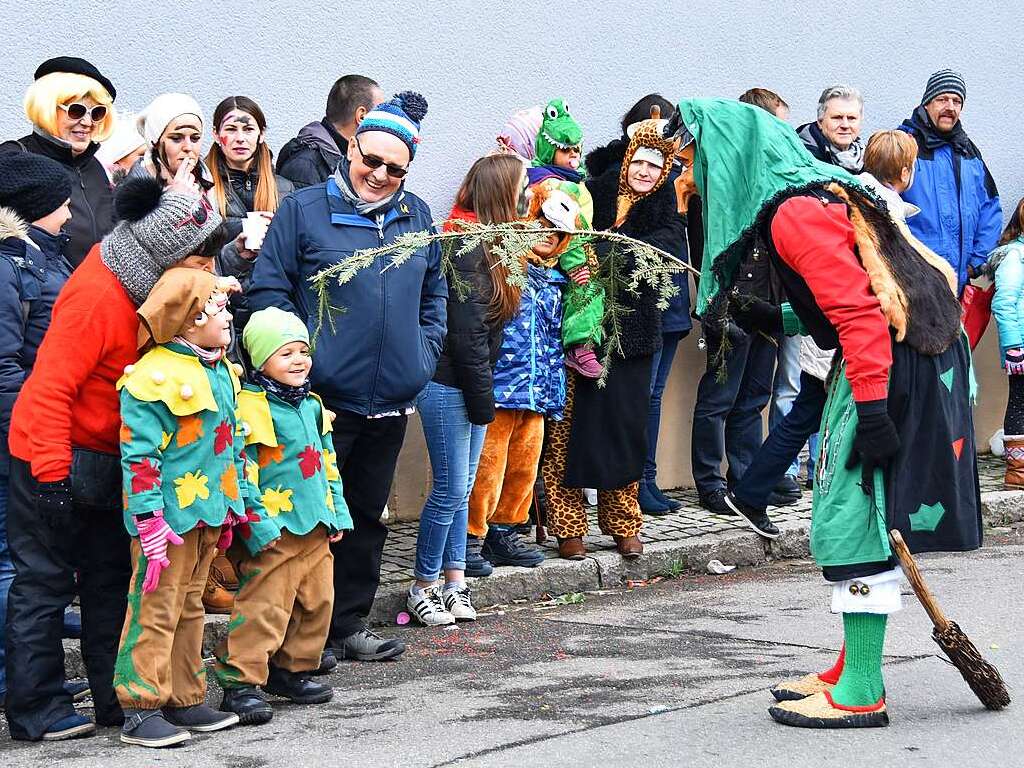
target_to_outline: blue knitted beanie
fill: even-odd
[[[371,131],[381,131],[389,133],[401,139],[409,149],[410,159],[414,158],[419,138],[420,123],[427,113],[428,104],[422,95],[411,91],[405,91],[398,94],[388,101],[378,105],[366,114],[356,131],[356,135]]]

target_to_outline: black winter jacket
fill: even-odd
[[[8,439],[12,409],[24,381],[32,370],[38,348],[49,325],[52,307],[60,290],[70,276],[71,268],[63,254],[68,239],[66,235],[54,236],[25,222],[8,209],[0,208],[0,473],[6,474],[9,460]]]
[[[100,145],[94,142],[82,155],[74,156],[69,145],[57,139],[41,133],[34,133],[15,141],[9,141],[0,145],[0,153],[26,151],[45,156],[57,161],[68,170],[72,180],[71,208],[72,218],[64,229],[70,239],[65,254],[72,267],[77,267],[85,257],[94,244],[100,241],[113,227],[113,198],[112,187],[106,171],[94,156]]]
[[[462,392],[470,422],[477,425],[485,425],[494,420],[493,367],[500,351],[503,326],[496,322],[489,323],[486,318],[488,306],[493,296],[493,285],[485,262],[483,248],[477,248],[457,260],[454,265],[458,275],[458,285],[450,281],[446,338],[433,380],[437,383],[456,388]]]
[[[348,141],[336,131],[326,117],[320,121],[308,124],[301,129],[296,137],[287,142],[280,151],[277,162],[277,173],[294,183],[295,188],[301,188],[325,182],[333,173],[341,158],[348,150]]]
[[[666,184],[633,205],[618,232],[643,241],[672,254],[686,253],[686,235],[683,220],[677,211],[675,194],[671,185]],[[649,286],[642,283],[637,294],[624,289],[614,298],[627,312],[620,316],[620,340],[623,357],[627,359],[652,355],[660,349],[662,344],[661,311],[657,307],[658,296]],[[621,161],[602,167],[601,163],[594,164],[595,153],[588,156],[588,171],[591,175],[585,183],[594,200],[594,230],[612,229],[616,217],[618,189]],[[628,274],[635,268],[631,260],[623,259],[619,266],[620,274]],[[597,244],[599,258],[609,251],[608,245]]]

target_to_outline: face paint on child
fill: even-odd
[[[262,134],[256,120],[249,114],[240,110],[231,110],[215,131],[215,138],[220,145],[230,166],[240,168],[251,162],[262,139]]]
[[[312,365],[312,358],[308,344],[302,341],[294,341],[284,345],[274,352],[266,361],[260,370],[265,376],[285,385],[295,387],[301,386],[308,380]]]

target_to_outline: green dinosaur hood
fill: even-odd
[[[568,106],[563,99],[554,99],[548,103],[543,112],[542,123],[535,142],[535,158],[533,162],[534,166],[552,165],[556,149],[564,149],[582,145],[583,133],[579,125],[571,115]]]
[[[792,127],[760,108],[728,99],[688,99],[680,102],[678,107],[680,118],[695,139],[694,178],[702,203],[704,234],[704,255],[697,304],[697,314],[704,315],[710,304],[718,305],[732,283],[738,264],[750,250],[760,218],[789,193],[824,187],[833,181],[865,193],[863,185],[853,176],[841,168],[818,161],[808,152]]]

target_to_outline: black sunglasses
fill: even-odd
[[[374,155],[368,155],[364,153],[359,142],[358,137],[355,137],[355,142],[364,164],[372,170],[376,170],[382,166],[386,166],[386,171],[387,175],[393,178],[398,179],[404,178],[408,172],[409,168],[387,163],[382,159]]]
[[[58,107],[64,110],[70,119],[75,120],[80,120],[89,114],[93,122],[99,122],[103,120],[107,114],[108,108],[103,105],[97,105],[91,108],[80,102],[75,102],[67,105],[58,103]]]

